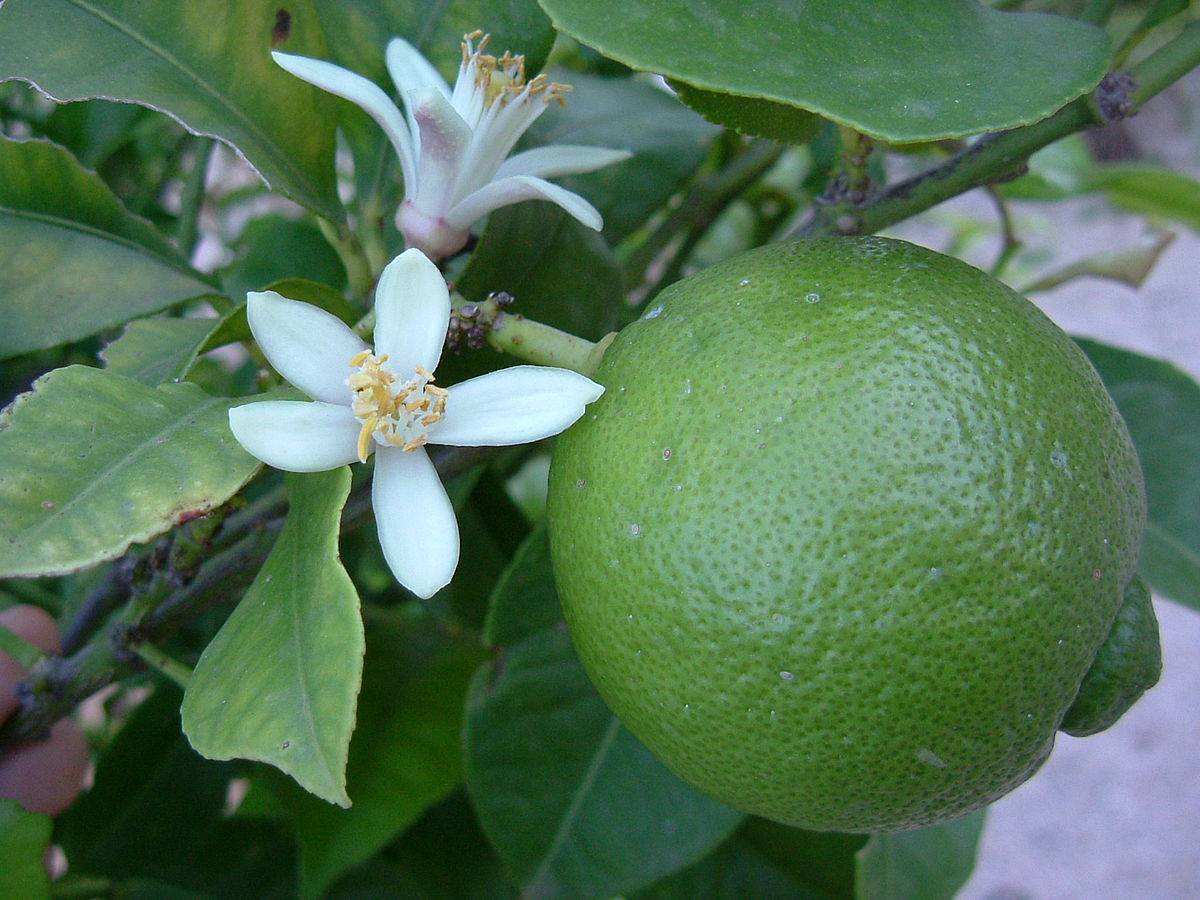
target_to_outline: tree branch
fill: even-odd
[[[1131,69],[1127,76],[1107,76],[1093,94],[1078,98],[1044,120],[1013,130],[986,135],[940,165],[891,186],[863,203],[850,216],[841,207],[837,216],[821,207],[789,234],[789,238],[829,234],[870,234],[909,218],[970,189],[1021,175],[1032,153],[1071,134],[1131,113],[1200,63],[1200,21],[1191,23],[1174,39]],[[1133,90],[1127,90],[1132,78]]]

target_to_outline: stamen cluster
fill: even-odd
[[[544,102],[558,101],[560,105],[565,105],[565,94],[573,90],[570,85],[550,82],[544,74],[539,74],[527,83],[525,73],[525,58],[523,54],[511,54],[508,50],[500,57],[483,53],[492,36],[479,30],[464,35],[462,47],[463,67],[473,70],[475,87],[483,93],[485,109],[498,100],[502,105],[523,95],[529,96],[543,94]],[[477,48],[472,42],[476,39],[480,39]]]
[[[444,418],[448,391],[433,384],[434,375],[420,365],[416,365],[413,378],[397,387],[398,377],[385,366],[387,354],[375,355],[369,350],[364,350],[350,359],[350,366],[357,369],[346,381],[353,394],[350,410],[362,425],[357,446],[359,460],[365,462],[369,453],[372,435],[379,442],[410,452],[428,443],[428,428]]]

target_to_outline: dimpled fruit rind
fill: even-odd
[[[823,239],[762,247],[706,269],[664,290],[606,351],[596,377],[607,391],[559,441],[552,464],[549,509],[553,564],[570,632],[591,679],[623,722],[679,776],[733,807],[808,829],[858,832],[900,830],[952,819],[1011,791],[1039,766],[1113,622],[1134,571],[1146,515],[1141,472],[1125,426],[1091,365],[1070,339],[1022,296],[960,261],[903,242],[871,237]]]

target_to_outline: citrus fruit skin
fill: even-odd
[[[606,352],[595,376],[608,390],[556,446],[550,477],[549,518],[553,565],[570,632],[591,679],[623,722],[679,776],[732,807],[811,830],[900,831],[949,819],[992,801],[1023,781],[1041,764],[1114,620],[1135,567],[1146,515],[1142,477],[1126,428],[1091,365],[1070,339],[1024,298],[967,264],[903,242],[869,237],[823,239],[764,247],[713,266],[664,290]]]

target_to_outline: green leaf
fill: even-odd
[[[51,140],[66,147],[87,168],[96,169],[116,151],[134,140],[135,130],[156,114],[147,108],[125,103],[98,99],[62,104],[56,107],[42,124],[43,133]]]
[[[783,143],[792,144],[808,143],[818,135],[823,123],[820,117],[802,108],[759,98],[743,97],[697,88],[684,82],[676,82],[674,86],[683,102],[710,121],[746,135],[763,137]]]
[[[0,415],[0,577],[64,574],[121,555],[131,543],[147,541],[181,521],[225,503],[261,465],[239,446],[228,429],[228,408],[246,400],[214,398],[190,383],[168,384],[156,389],[114,373],[82,366],[70,366],[49,372]]]
[[[604,146],[628,150],[635,154],[631,159],[588,173],[557,178],[555,182],[588,198],[604,218],[603,234],[614,246],[641,226],[685,184],[705,160],[711,140],[720,132],[715,126],[700,119],[670,95],[638,78],[606,77],[556,70],[550,74],[554,80],[569,82],[574,88],[563,109],[551,109],[532,125],[522,146],[556,144]]]
[[[815,892],[798,883],[764,857],[752,846],[738,835],[692,866],[658,881],[649,887],[629,895],[628,900],[835,900],[834,896]]]
[[[327,96],[276,67],[268,54],[274,44],[288,52],[322,56],[325,44],[309,0],[293,0],[286,5],[287,37],[278,34],[280,4],[274,0],[191,0],[186,4],[141,2],[137,0],[14,0],[0,8],[0,73],[30,82],[58,102],[99,97],[135,103],[167,112],[195,133],[219,138],[241,153],[271,187],[332,221],[343,216],[334,181],[334,124]]]
[[[272,282],[293,278],[330,285],[343,285],[346,280],[345,269],[336,252],[313,222],[291,219],[281,216],[266,216],[250,222],[237,241],[234,261],[220,271],[222,282],[229,296],[243,299],[247,291],[259,291]]]
[[[190,268],[186,260],[146,221],[128,212],[95,173],[87,171],[62,147],[38,140],[0,140],[0,264],[6,278],[0,289],[0,303],[5,325],[0,331],[0,358],[83,338],[92,333],[212,290],[209,279]],[[0,12],[0,35],[5,17]]]
[[[135,380],[152,387],[183,378],[198,356],[198,352],[209,336],[220,325],[220,320],[212,318],[149,318],[128,323],[121,336],[100,351],[106,370]]]
[[[1187,9],[1189,5],[1188,0],[1156,0],[1147,12],[1135,30],[1134,34],[1142,34],[1148,31]]]
[[[397,36],[405,38],[432,61],[452,86],[461,61],[461,41],[465,34],[481,29],[492,35],[490,50],[500,55],[506,50],[526,56],[527,71],[531,74],[539,71],[553,42],[554,32],[550,22],[535,0],[514,0],[501,4],[484,0],[444,0],[435,4],[422,0],[357,0],[352,4],[340,0],[314,0],[320,19],[330,40],[329,59],[376,81],[390,94],[395,90],[384,65],[384,50],[389,40]]]
[[[630,900],[821,900],[854,900],[856,854],[869,839],[864,835],[811,832],[751,816],[746,819],[733,837],[694,865],[657,882],[650,887],[631,896]]]
[[[50,817],[28,812],[12,800],[0,797],[0,895],[9,900],[47,900],[50,896],[49,880],[43,859],[50,842],[53,823]]]
[[[1110,250],[1088,256],[1040,275],[1035,281],[1019,288],[1018,292],[1024,295],[1049,290],[1082,277],[1105,278],[1123,283],[1135,289],[1139,288],[1153,269],[1162,253],[1175,238],[1174,232],[1159,232],[1143,243],[1117,250]]]
[[[341,293],[329,286],[302,278],[286,278],[267,285],[261,289],[274,291],[285,297],[309,303],[337,316],[346,324],[352,326],[361,318],[361,314],[349,303]],[[253,339],[246,317],[246,308],[244,302],[225,315],[220,323],[208,336],[197,351],[202,353],[233,342]]]
[[[580,666],[561,620],[534,630],[505,648],[503,655],[477,672],[469,694],[466,724],[467,782],[484,829],[527,898],[603,898],[636,889],[698,860],[735,829],[742,815],[702,795],[670,773],[610,712]],[[496,591],[489,628],[496,634],[517,634],[520,627],[500,621],[529,615],[543,623],[545,608],[529,611],[528,579],[507,578]],[[515,563],[528,575],[535,559],[546,560],[546,553],[525,548]],[[552,574],[543,562],[539,606],[545,603]],[[538,530],[528,541],[545,542],[544,530]]]
[[[514,311],[591,340],[598,340],[614,328],[623,293],[618,263],[600,235],[580,224],[556,206],[542,201],[531,201],[503,208],[492,214],[482,238],[455,286],[469,300],[483,300],[489,292],[506,291],[516,298]]]
[[[272,785],[288,815],[301,849],[301,897],[321,897],[329,884],[346,870],[365,861],[412,824],[428,808],[461,782],[461,723],[468,679],[484,654],[476,643],[442,633],[416,605],[416,617],[372,621],[367,630],[367,649],[356,729],[350,746],[346,788],[355,804],[346,811],[323,803],[280,778]]]
[[[183,695],[173,684],[159,683],[149,697],[140,703],[99,757],[93,785],[61,818],[59,838],[69,856],[72,871],[114,878],[140,877],[173,881],[185,880],[201,845],[223,820],[229,782],[234,774],[233,767],[203,759],[188,746],[180,731],[179,705]]]
[[[396,862],[425,893],[414,896],[442,900],[511,900],[512,894],[499,859],[481,830],[465,790],[458,790],[431,809],[388,848],[387,858]],[[377,894],[365,893],[362,900],[374,900]]]
[[[752,815],[747,818],[737,834],[764,857],[821,898],[848,900],[854,897],[856,856],[869,839],[866,835],[829,832],[815,832],[787,826]]]
[[[558,28],[622,63],[711,91],[777,102],[809,110],[878,138],[899,142],[928,141],[1014,127],[1038,121],[1095,86],[1106,71],[1111,50],[1102,29],[1057,16],[1028,13],[1003,13],[970,0],[895,0],[886,4],[867,0],[768,0],[749,7],[737,0],[632,0],[598,3],[588,0],[540,0]]]
[[[873,835],[858,855],[857,900],[950,900],[968,879],[974,867],[977,846],[986,813],[981,810],[952,822],[903,833]]]
[[[243,758],[267,762],[292,776],[305,789],[327,801],[348,808],[345,771],[362,671],[364,641],[357,592],[339,560],[337,543],[341,511],[349,491],[350,471],[344,467],[328,472],[287,476],[290,510],[282,532],[253,584],[199,659],[182,704],[183,728],[196,751],[211,759]]]
[[[1148,503],[1148,521],[1138,570],[1156,592],[1200,610],[1200,385],[1174,365],[1089,340],[1077,340],[1099,372],[1127,424],[1139,456],[1145,477]]]
[[[1151,217],[1179,222],[1193,229],[1200,230],[1200,181],[1185,174],[1154,166],[1138,164],[1110,164],[1097,167],[1085,178],[1084,189],[1102,191],[1115,206]]]

